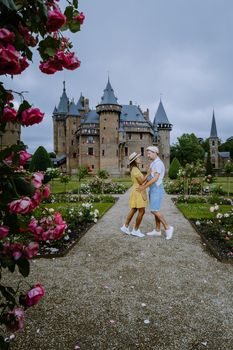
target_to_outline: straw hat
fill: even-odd
[[[141,154],[134,152],[133,153],[129,155],[128,160],[129,158],[129,165],[131,163],[139,157],[141,156]]]

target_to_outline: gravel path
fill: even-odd
[[[168,242],[162,237],[158,238],[152,237],[138,238],[121,234],[119,229],[128,210],[128,191],[116,204],[79,242],[66,257],[52,260],[41,259],[32,262],[31,282],[41,282],[47,291],[46,296],[38,305],[27,312],[27,323],[25,331],[17,335],[17,339],[11,349],[24,350],[73,350],[76,344],[83,350],[132,350],[136,349],[181,350],[199,349],[220,350],[233,350],[233,266],[221,263],[208,254],[198,235],[173,204],[169,196],[165,198],[163,211],[167,216],[169,222],[174,224],[175,230],[174,238]],[[148,211],[143,220],[142,231],[152,230],[153,216]]]

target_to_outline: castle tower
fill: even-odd
[[[109,80],[109,78],[103,95],[101,99],[101,103],[96,106],[96,110],[99,115],[99,122],[100,144],[100,169],[104,169],[108,171],[112,174],[118,175],[120,173],[119,164],[119,149],[118,131],[120,124],[120,118],[121,110],[122,106],[118,104],[117,99],[114,94],[114,92]]]
[[[214,110],[213,112],[210,135],[209,139],[210,153],[211,162],[213,166],[213,168],[218,169],[219,167],[219,159],[218,144],[219,140],[217,135],[217,131],[215,117]]]
[[[170,131],[172,130],[172,126],[173,126],[169,121],[167,116],[163,105],[161,99],[156,113],[154,118],[153,125],[153,129],[158,132],[157,133],[157,141],[160,153],[159,156],[162,160],[164,163],[166,170],[167,171],[168,171],[170,164]]]
[[[63,92],[59,103],[57,108],[56,105],[53,112],[53,116],[54,138],[54,152],[58,155],[65,155],[66,153],[66,122],[65,118],[68,112],[68,108],[69,100],[66,94],[65,84],[65,80],[63,83]]]

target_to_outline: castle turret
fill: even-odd
[[[63,83],[63,92],[59,102],[58,107],[55,106],[53,113],[54,138],[54,152],[58,155],[62,155],[66,154],[66,123],[65,118],[68,112],[69,99],[68,98],[66,94],[65,81]]]
[[[219,167],[219,161],[218,145],[219,141],[217,133],[216,123],[215,118],[215,114],[213,110],[213,112],[210,135],[209,139],[210,151],[211,162],[213,166],[213,168],[218,169]]]
[[[153,123],[153,127],[157,135],[157,141],[160,153],[159,155],[160,157],[163,161],[165,165],[166,169],[166,171],[168,171],[170,164],[170,132],[172,129],[172,125],[169,121],[167,116],[163,105],[161,99],[156,113],[154,119]]]
[[[119,147],[118,132],[120,124],[120,118],[121,110],[122,106],[118,104],[116,96],[108,78],[108,81],[103,95],[101,99],[101,103],[96,106],[96,110],[99,115],[100,146],[100,169],[105,169],[112,174],[119,174]]]

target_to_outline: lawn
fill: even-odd
[[[52,208],[56,210],[57,210],[63,214],[64,210],[68,207],[73,208],[71,207],[76,207],[82,204],[83,203],[78,202],[72,203],[68,203],[60,202],[58,203],[47,203],[43,205],[44,207],[48,208]],[[105,212],[111,208],[115,203],[92,203],[93,207],[93,209],[98,209],[101,217],[105,214]]]
[[[194,219],[192,220],[199,219],[209,219],[213,218],[215,214],[211,213],[209,210],[212,205],[211,204],[199,203],[177,203],[176,205],[187,219]],[[233,208],[229,205],[219,205],[220,210],[219,211],[219,212],[224,213],[228,212]]]
[[[224,192],[228,192],[228,178],[226,177],[217,177],[216,176],[215,181],[211,186],[217,185],[221,185],[222,187]],[[233,194],[233,177],[230,177],[229,180],[229,192]]]

